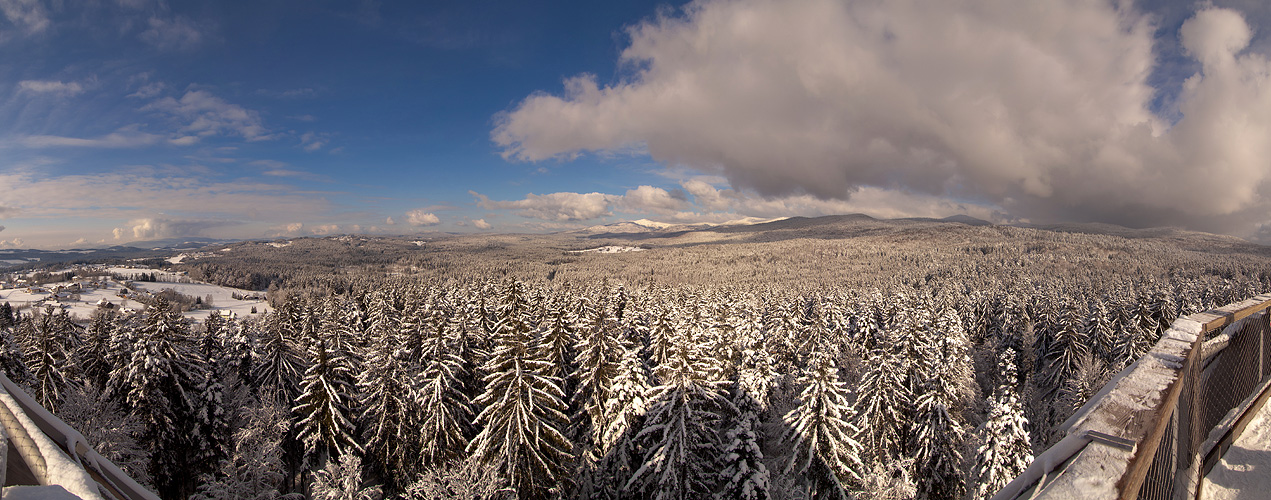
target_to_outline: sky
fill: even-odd
[[[1258,0],[1173,1],[1013,0],[704,0],[692,2],[324,1],[0,0],[0,248],[75,248],[177,237],[270,238],[323,235],[557,231],[641,218],[665,222],[719,222],[742,218],[863,213],[878,217],[943,217],[960,213],[996,222],[1106,222],[1134,227],[1173,226],[1271,241],[1271,4]]]

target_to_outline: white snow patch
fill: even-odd
[[[171,257],[165,260],[172,264],[180,264],[183,260],[187,258],[186,254],[182,253],[175,257]]]
[[[625,246],[614,246],[606,246],[590,249],[576,251],[572,251],[569,253],[604,253],[608,254],[617,253],[644,251],[645,248]]]
[[[4,500],[79,500],[79,497],[71,493],[61,486],[56,485],[52,486],[8,486],[3,488],[3,493],[0,497]]]
[[[1239,437],[1226,452],[1220,461],[1205,478],[1203,489],[1204,498],[1216,500],[1245,499],[1266,498],[1267,492],[1271,490],[1271,405],[1264,405]]]
[[[269,242],[265,244],[275,248],[282,248],[290,246],[292,243],[292,241],[288,241],[284,242]]]
[[[243,300],[235,299],[233,295],[246,296],[263,296],[263,292],[238,289],[203,283],[137,282],[133,282],[134,287],[139,290],[151,293],[157,293],[166,289],[170,289],[187,296],[205,298],[211,294],[213,310],[220,311],[227,310],[232,312],[240,318],[250,317],[252,307],[257,307],[257,313],[265,313],[269,308],[266,300]],[[203,319],[209,314],[210,310],[205,309],[186,312],[184,316],[188,318]]]

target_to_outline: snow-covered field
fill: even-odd
[[[1267,498],[1271,488],[1271,405],[1264,405],[1248,426],[1206,478],[1203,488],[1204,498],[1214,500],[1249,499]]]
[[[233,298],[234,293],[244,296],[258,295],[263,296],[263,292],[257,292],[201,283],[138,282],[133,285],[138,289],[153,293],[168,289],[172,289],[179,293],[193,297],[201,297],[205,299],[210,295],[213,300],[212,305],[215,310],[229,310],[235,312],[239,318],[245,318],[251,316],[251,308],[256,306],[258,314],[264,314],[268,309],[268,303],[263,300],[238,300]],[[207,310],[187,312],[186,317],[204,318],[209,314]]]
[[[623,246],[604,246],[602,247],[570,252],[573,253],[618,253],[631,252],[644,251],[645,249],[639,247]]]
[[[42,307],[49,305],[67,309],[69,313],[83,319],[89,318],[102,299],[124,310],[145,308],[140,302],[118,296],[123,286],[113,281],[106,283],[104,288],[87,288],[69,298],[53,299],[51,293],[29,293],[26,288],[0,290],[0,303],[8,302],[15,307]],[[193,297],[212,298],[212,308],[186,312],[185,317],[200,320],[208,316],[211,310],[230,310],[240,318],[251,317],[251,308],[256,307],[258,315],[270,310],[267,302],[263,300],[238,300],[233,298],[233,294],[264,296],[261,292],[242,290],[202,283],[134,282],[134,287],[139,290],[154,293],[167,289],[173,289],[179,293]],[[118,268],[111,271],[129,271],[133,273],[151,272],[166,273],[145,269]],[[44,287],[50,290],[59,285],[67,285],[71,283],[50,283]]]

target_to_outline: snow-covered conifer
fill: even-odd
[[[624,488],[630,493],[657,500],[693,498],[706,495],[714,489],[718,476],[715,466],[721,450],[717,430],[725,417],[735,414],[736,410],[725,395],[724,382],[710,380],[711,368],[691,346],[685,345],[674,349],[663,372],[666,380],[650,391],[646,423],[636,438],[644,452],[642,463]]]
[[[373,337],[367,347],[365,368],[356,375],[362,429],[368,466],[390,480],[396,477],[405,477],[415,468],[417,444],[410,436],[409,430],[416,417],[416,407],[414,399],[415,367],[405,359],[406,353],[400,343],[400,336],[390,331]]]
[[[348,455],[341,457],[338,462],[334,460],[327,463],[326,467],[315,472],[313,484],[311,490],[311,497],[315,500],[379,500],[382,496],[381,487],[374,485],[367,485],[363,479],[361,460],[357,455]]]
[[[294,400],[298,393],[300,375],[304,368],[295,334],[285,320],[285,316],[280,312],[270,316],[266,322],[266,326],[256,347],[259,351],[252,356],[255,361],[252,375],[256,385],[261,389],[263,396],[288,405]]]
[[[907,387],[904,363],[895,353],[883,346],[870,351],[859,385],[857,402],[858,416],[862,423],[862,429],[867,437],[867,453],[876,459],[884,457],[897,457],[900,451],[900,442],[902,430],[905,421],[904,410],[910,406],[911,396]]]
[[[1014,389],[1007,383],[998,388],[990,404],[987,419],[977,433],[979,443],[971,476],[975,486],[973,496],[976,500],[989,498],[1028,467],[1032,460],[1030,435],[1027,430],[1028,423]],[[1014,353],[1007,349],[1000,358],[999,367],[1003,373],[1002,379],[1008,381],[1015,380]]]
[[[144,430],[139,435],[139,443],[151,456],[150,472],[160,493],[166,495],[184,495],[193,486],[187,468],[192,457],[189,452],[196,429],[196,385],[200,379],[202,368],[189,335],[186,320],[165,300],[159,296],[148,306],[140,329],[133,338],[132,354],[128,362],[116,368],[108,385],[122,396],[123,403],[140,422]]]
[[[966,486],[961,468],[963,459],[961,452],[964,436],[963,426],[949,410],[956,405],[957,391],[950,377],[943,370],[923,384],[923,392],[916,399],[915,404],[917,419],[913,424],[910,449],[912,453],[919,491],[928,499],[960,499]]]
[[[316,469],[323,467],[329,458],[340,458],[352,453],[361,453],[363,449],[354,434],[356,430],[352,415],[355,392],[351,382],[352,376],[345,352],[329,347],[325,338],[320,337],[309,346],[308,352],[311,362],[301,384],[301,392],[292,411],[298,416],[298,436],[304,443],[306,457],[310,459],[310,465]]]
[[[598,442],[607,423],[605,419],[605,405],[610,397],[610,389],[617,372],[623,348],[619,340],[618,324],[605,307],[594,306],[584,298],[582,307],[584,324],[577,347],[577,370],[573,377],[577,384],[572,402],[578,412],[572,419],[574,428],[572,433],[580,443],[582,457],[589,461],[594,461],[599,458]]]
[[[422,371],[418,377],[417,397],[420,456],[425,466],[436,466],[456,462],[461,459],[472,428],[473,413],[469,399],[465,391],[465,382],[469,377],[466,362],[455,353],[455,345],[440,330],[432,333],[423,344]]]
[[[815,496],[833,498],[845,498],[848,485],[861,482],[864,466],[861,456],[863,447],[857,439],[859,431],[852,422],[855,415],[848,401],[849,394],[846,385],[840,380],[834,358],[827,354],[818,353],[810,357],[808,369],[798,382],[804,386],[799,406],[787,413],[783,418],[789,429],[785,438],[793,444],[793,452],[786,467],[786,473],[807,478]]]
[[[485,390],[476,403],[483,408],[476,420],[481,431],[469,445],[468,452],[483,463],[492,465],[521,499],[560,495],[569,489],[570,473],[568,467],[571,457],[572,445],[562,432],[568,421],[559,379],[544,374],[551,370],[549,363],[539,357],[540,350],[532,344],[533,325],[530,316],[532,309],[525,295],[524,285],[513,281],[508,287],[498,311],[495,348],[485,366]]]
[[[32,394],[40,404],[51,411],[55,411],[68,384],[69,377],[73,377],[70,357],[78,342],[78,336],[75,331],[76,327],[69,319],[65,318],[65,311],[56,314],[52,306],[47,306],[43,313],[24,318],[19,328],[19,336],[24,354],[24,360],[33,378]]]
[[[84,379],[99,391],[104,390],[109,379],[110,373],[113,367],[108,357],[111,340],[120,325],[117,315],[113,309],[105,309],[99,308],[93,312],[93,316],[85,332],[82,343],[78,346],[73,354],[79,372]]]
[[[752,409],[743,410],[726,433],[723,440],[721,475],[722,489],[720,493],[721,498],[744,500],[768,500],[769,496],[769,474],[763,462],[763,456],[760,445],[761,440],[758,430],[760,421]]]
[[[284,477],[282,451],[283,439],[289,428],[288,410],[270,401],[265,401],[262,406],[252,406],[241,409],[243,420],[233,436],[233,452],[231,456],[221,461],[216,471],[201,476],[197,492],[191,498],[198,500],[230,500],[234,499],[273,500],[280,496],[278,489]]]

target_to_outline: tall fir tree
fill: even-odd
[[[991,401],[987,419],[978,432],[979,447],[976,451],[974,466],[971,475],[974,484],[973,499],[988,499],[1026,469],[1032,461],[1031,442],[1027,429],[1028,423],[1015,390],[1009,382],[998,387]],[[1015,377],[1014,353],[1008,349],[1000,356],[999,367],[1004,381],[1013,381]]]
[[[198,407],[196,386],[203,371],[184,319],[163,297],[157,297],[147,308],[139,330],[133,338],[131,358],[112,372],[110,387],[121,394],[123,402],[140,421],[143,429],[138,442],[151,456],[150,472],[162,497],[183,497],[192,493],[194,476],[188,473],[192,455],[188,450],[197,449],[192,438],[198,434],[196,412]]]
[[[417,366],[410,362],[398,332],[378,330],[370,341],[366,353],[365,369],[357,373],[356,381],[359,397],[360,421],[366,452],[366,466],[394,486],[400,478],[410,477],[410,472],[417,469],[417,444],[409,432],[418,418],[414,380],[418,373]]]
[[[571,404],[577,411],[572,420],[573,427],[572,434],[579,446],[578,451],[586,466],[591,466],[599,459],[601,451],[597,445],[606,426],[604,407],[610,396],[611,386],[616,375],[623,348],[620,342],[618,324],[605,307],[593,304],[584,298],[579,315],[584,322],[578,345],[577,369],[573,377],[577,384]]]
[[[905,421],[904,409],[910,407],[911,397],[906,382],[904,365],[899,356],[882,344],[870,352],[859,385],[857,403],[862,427],[867,437],[867,454],[876,460],[899,457],[902,428]]]
[[[508,286],[499,308],[494,350],[485,366],[485,390],[476,402],[482,409],[476,420],[481,430],[467,450],[480,462],[493,466],[499,475],[508,481],[508,486],[521,500],[563,496],[570,488],[570,471],[572,445],[562,432],[568,421],[558,378],[547,375],[552,368],[532,342],[533,324],[530,317],[532,308],[527,299],[523,283],[513,282]]]
[[[462,459],[465,447],[471,434],[473,415],[472,406],[466,393],[465,381],[470,377],[466,363],[457,353],[457,342],[439,329],[433,331],[424,341],[421,361],[423,365],[416,397],[419,415],[418,424],[420,436],[420,456],[425,466],[431,467],[449,465]]]
[[[849,393],[845,383],[839,380],[838,368],[829,354],[817,353],[809,358],[809,366],[798,382],[805,387],[800,397],[800,404],[783,417],[788,429],[785,438],[794,445],[785,473],[807,478],[812,498],[846,499],[849,485],[860,483],[865,466],[861,456],[863,447],[856,438],[861,432],[851,423],[855,415],[848,401]]]
[[[314,471],[323,468],[329,459],[339,459],[346,454],[363,452],[359,439],[355,438],[356,429],[352,414],[356,395],[346,352],[330,346],[324,335],[310,342],[308,352],[311,362],[305,373],[293,412],[297,417],[298,438],[304,443],[305,455]]]
[[[666,365],[662,371],[664,380],[650,391],[645,424],[635,439],[644,451],[641,464],[624,487],[628,494],[658,500],[698,498],[711,494],[718,482],[717,462],[722,447],[717,431],[726,417],[734,415],[736,410],[726,395],[726,382],[712,380],[713,368],[693,345],[680,345],[673,349]]]

